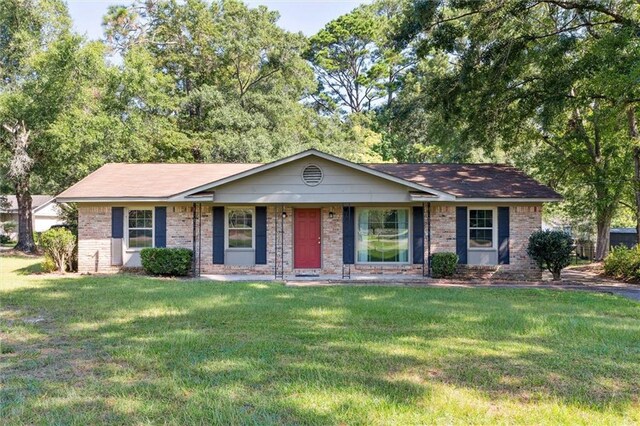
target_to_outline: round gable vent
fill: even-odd
[[[318,166],[314,165],[307,165],[303,170],[302,175],[302,179],[306,185],[311,186],[317,186],[322,181],[323,177],[323,172]]]

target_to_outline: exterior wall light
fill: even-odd
[[[332,219],[334,218],[334,212],[331,210],[329,213],[329,218]]]

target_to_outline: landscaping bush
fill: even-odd
[[[10,234],[14,233],[17,229],[17,222],[13,221],[5,221],[7,222],[2,222],[1,225],[2,228],[6,234]]]
[[[146,273],[154,275],[175,276],[184,276],[189,275],[191,269],[192,259],[192,250],[181,248],[145,248],[140,251],[142,265]]]
[[[10,244],[12,241],[11,237],[8,235],[4,234],[0,234],[0,244]]]
[[[439,253],[432,254],[431,269],[432,267],[432,276],[436,278],[440,278],[451,277],[455,272],[459,259],[458,255],[456,253],[448,252],[443,252]]]
[[[640,247],[636,246],[630,249],[624,246],[619,246],[613,248],[609,255],[604,260],[604,271],[606,275],[621,279],[630,280],[636,280],[640,279]]]
[[[529,238],[529,242],[527,252],[538,265],[542,269],[546,269],[553,274],[553,281],[560,280],[561,270],[570,264],[571,258],[574,248],[573,240],[570,234],[563,231],[549,230],[540,230],[533,233]]]
[[[39,242],[46,256],[48,256],[54,263],[59,273],[64,273],[69,263],[73,256],[74,249],[76,244],[76,238],[71,232],[63,228],[53,228],[41,233],[39,238]]]
[[[53,272],[57,270],[57,267],[55,263],[51,257],[47,254],[45,254],[43,262],[42,260],[41,266],[42,272],[47,273]]]

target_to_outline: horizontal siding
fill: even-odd
[[[350,169],[344,166],[320,159],[302,159],[226,185],[221,186],[215,189],[215,201],[221,203],[287,203],[338,202],[342,203],[355,202],[410,202],[409,189],[402,185],[359,171]],[[322,182],[316,186],[309,186],[303,183],[301,176],[303,169],[310,164],[314,164],[320,167],[323,173]]]

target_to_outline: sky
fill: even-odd
[[[370,0],[250,0],[244,0],[251,8],[262,4],[273,10],[277,10],[281,15],[278,23],[282,28],[294,32],[300,31],[309,36],[314,34],[327,23],[341,15],[349,12],[360,4],[369,3]],[[130,4],[132,0],[67,0],[68,8],[74,23],[75,30],[91,39],[98,39],[102,37],[102,29],[101,24],[103,16],[106,12],[109,5],[117,4],[122,5]]]

